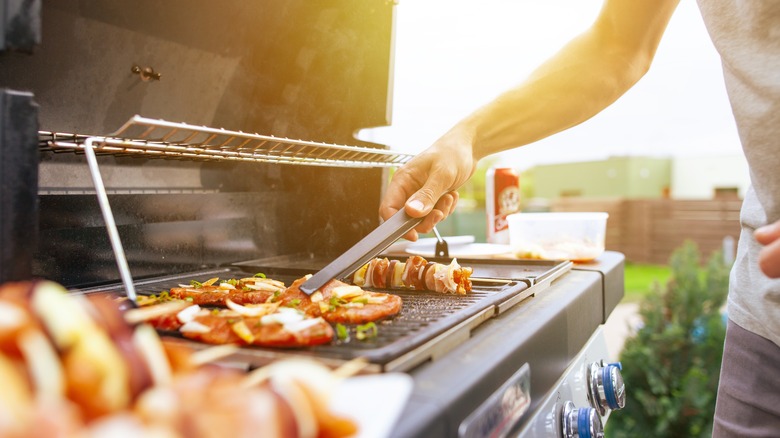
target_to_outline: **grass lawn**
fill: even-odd
[[[657,282],[663,287],[669,278],[671,272],[669,266],[626,263],[625,268],[625,295],[622,302],[638,302],[644,296],[653,291],[653,283]]]

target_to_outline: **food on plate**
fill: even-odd
[[[469,267],[461,267],[454,258],[449,265],[434,262],[430,262],[420,256],[411,256],[404,262],[382,258],[375,258],[364,265],[355,272],[352,279],[353,284],[362,287],[371,287],[379,289],[407,289],[436,291],[442,293],[465,294],[471,290],[472,283],[470,279],[473,269]]]
[[[586,238],[582,239],[570,239],[572,238],[560,239],[556,238],[554,239],[542,240],[531,243],[524,243],[516,244],[514,250],[515,257],[529,259],[558,260],[570,260],[576,262],[583,262],[590,261],[598,257],[604,250],[603,242],[599,243]]]
[[[227,300],[228,309],[205,309],[197,305],[188,305],[184,307],[172,306],[168,303],[154,305],[130,311],[138,313],[143,312],[151,316],[148,322],[158,330],[179,331],[184,337],[210,344],[231,344],[289,348],[319,345],[330,342],[334,335],[333,327],[320,317],[312,317],[299,310],[289,307],[280,307],[280,303],[271,303],[243,306]],[[162,306],[166,306],[169,310],[159,312],[155,311]]]
[[[173,288],[167,293],[168,298],[186,300],[194,304],[226,306],[226,300],[239,304],[258,304],[267,302],[272,295],[281,293],[285,288],[284,282],[266,278],[259,273],[258,276],[238,279],[229,279],[221,282],[219,278],[212,278],[202,283],[193,280],[188,284],[180,284],[178,288]]]
[[[309,296],[300,290],[300,286],[311,276],[306,276],[294,281],[292,285],[274,299],[283,306],[291,306],[302,311],[308,315],[322,318],[330,323],[363,324],[383,320],[394,316],[400,312],[403,302],[399,296],[391,294],[367,291],[355,285],[350,285],[335,279],[329,282]]]
[[[208,351],[227,348],[220,347],[194,352],[180,345],[163,344],[152,327],[146,324],[128,324],[115,301],[97,295],[85,296],[70,294],[58,284],[45,281],[0,284],[0,394],[0,437],[55,436],[71,437],[154,436],[166,437],[199,436],[336,437],[354,435],[357,431],[355,421],[333,413],[328,409],[331,391],[342,379],[323,366],[313,362],[288,364],[280,363],[247,374],[237,369],[202,363]]]

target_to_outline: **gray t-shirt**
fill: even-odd
[[[749,165],[752,186],[746,194],[740,217],[742,229],[734,267],[731,273],[728,306],[729,318],[743,328],[770,340],[780,347],[780,280],[769,279],[759,270],[758,255],[761,246],[753,237],[753,231],[762,226],[780,220],[780,0],[699,0],[699,6],[710,36],[721,57],[726,86],[744,152]]]

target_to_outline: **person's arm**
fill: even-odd
[[[780,278],[780,220],[769,225],[760,228],[755,231],[754,236],[759,243],[765,246],[761,250],[759,254],[759,264],[760,268],[764,274],[771,278]]]
[[[597,19],[588,30],[571,41],[530,75],[523,83],[499,96],[458,123],[433,144],[396,172],[380,205],[380,215],[386,219],[403,207],[410,216],[419,217],[432,213],[415,230],[421,232],[428,232],[454,210],[457,196],[456,190],[473,174],[478,160],[488,155],[531,143],[576,125],[590,118],[611,104],[635,84],[648,70],[663,33],[679,0],[606,0]],[[417,233],[413,230],[406,237],[415,241]]]

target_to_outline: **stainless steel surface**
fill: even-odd
[[[526,362],[521,368],[460,424],[458,431],[459,438],[480,438],[484,437],[497,438],[504,438],[517,425],[519,420],[531,406],[530,385],[530,367]]]
[[[425,218],[414,218],[410,216],[402,209],[389,218],[378,227],[337,258],[314,275],[301,285],[300,289],[310,295],[334,278],[341,278],[351,273],[373,258],[421,222]]]
[[[550,286],[552,282],[571,270],[573,263],[568,261],[563,261],[554,268],[542,275],[532,279],[533,288],[526,291],[500,304],[497,309],[498,313],[502,313],[510,309],[532,294],[534,294],[542,292]]]
[[[604,434],[603,427],[601,420],[596,413],[595,409],[587,407],[576,407],[573,402],[567,401],[564,405],[561,414],[561,429],[563,438],[603,438]]]
[[[603,361],[591,363],[588,372],[588,392],[590,404],[602,415],[605,415],[607,411],[622,409],[625,405],[625,387],[620,370],[619,365],[608,363]]]
[[[401,165],[411,159],[412,155],[389,150],[355,146],[350,146],[290,139],[202,126],[197,126],[147,118],[136,115],[129,120],[117,131],[107,136],[90,136],[83,133],[73,134],[42,131],[40,135],[42,144],[47,148],[84,149],[86,138],[92,138],[91,142],[96,151],[111,154],[176,159],[279,163],[318,166],[349,167],[393,167]]]
[[[497,389],[501,387],[525,363],[529,363],[531,380],[531,406],[519,427],[523,427],[539,415],[542,404],[567,370],[588,344],[592,334],[599,326],[601,315],[601,276],[591,272],[571,271],[556,279],[547,287],[533,293],[538,284],[531,287],[532,294],[514,307],[496,315],[472,331],[470,338],[453,349],[443,359],[418,365],[410,374],[414,377],[415,389],[392,435],[400,438],[440,436],[456,436],[460,423]],[[582,383],[582,394],[576,398],[561,394],[581,405],[587,406],[586,388]],[[608,356],[589,352],[587,363]],[[584,383],[584,368],[575,375]],[[541,436],[558,436],[539,434],[524,435],[528,437]]]
[[[136,302],[136,293],[125,254],[106,192],[92,144],[93,139],[90,138],[85,141],[84,147],[90,172],[106,227],[124,288],[127,297],[134,302]]]
[[[596,409],[590,407],[589,382],[588,378],[593,362],[600,363],[609,356],[603,327],[599,326],[585,344],[580,351],[561,374],[560,378],[542,398],[536,401],[536,405],[531,416],[526,419],[522,427],[515,436],[522,438],[557,438],[571,436],[588,436],[595,437],[607,422],[613,412],[608,409],[604,415],[599,414]],[[583,429],[577,423],[582,409],[583,420],[587,420],[588,428]],[[569,404],[568,413],[565,406]]]

